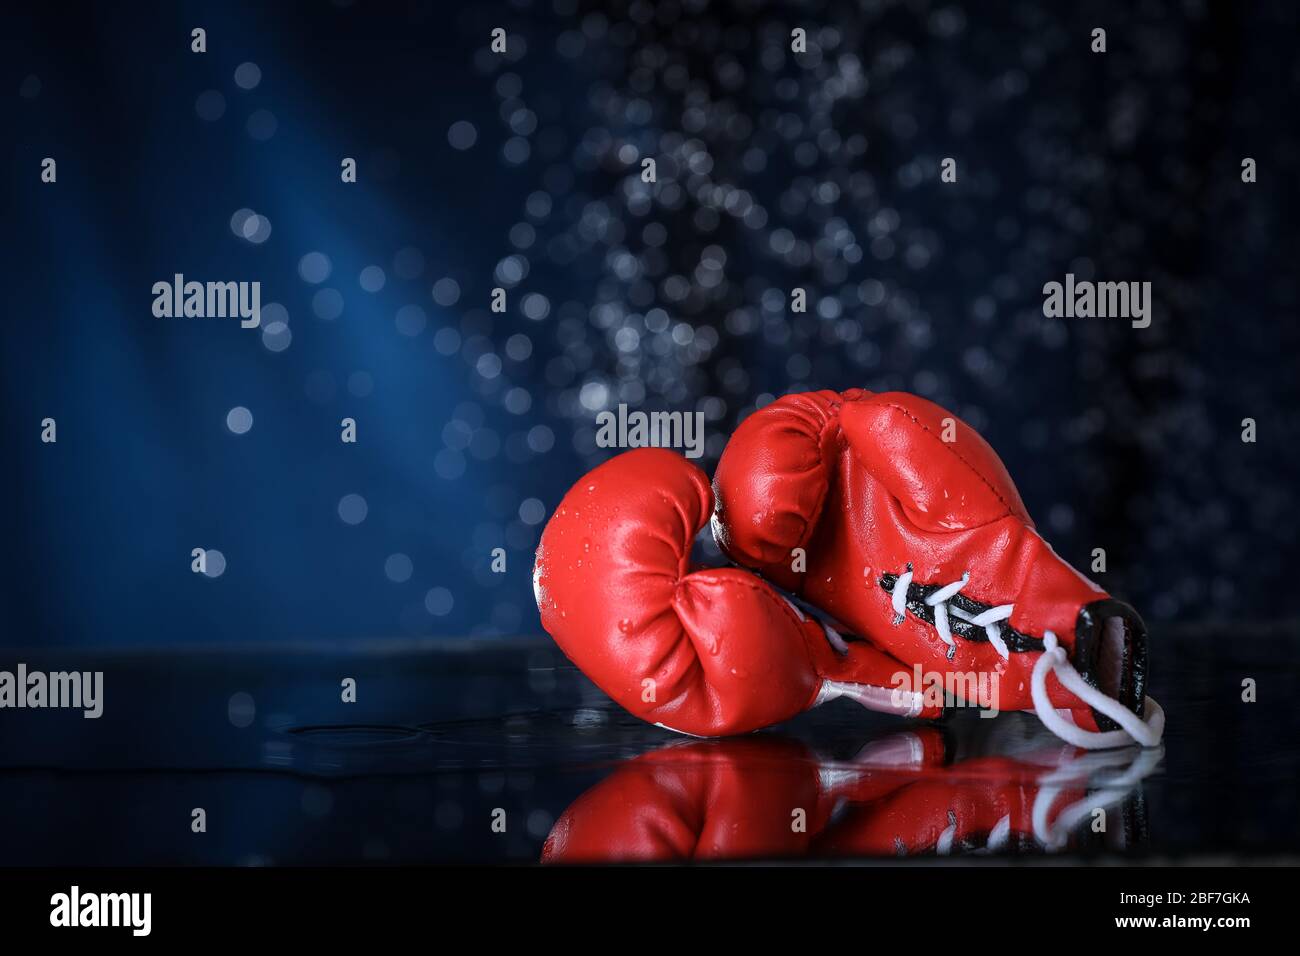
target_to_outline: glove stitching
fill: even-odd
[[[817,430],[814,444],[815,464],[807,470],[822,477],[818,483],[820,490],[809,517],[801,517],[803,528],[800,534],[796,537],[794,547],[805,549],[814,535],[824,511],[825,503],[830,491],[830,474],[824,455],[824,450],[827,434],[834,428],[838,427],[838,413],[842,403],[841,396],[829,391],[826,395],[828,407],[824,416],[818,410],[800,407],[793,399],[804,396],[787,396],[781,400],[795,417],[823,417],[823,421]],[[806,429],[787,426],[787,430],[797,436],[809,434]],[[784,556],[779,563],[784,563]]]
[[[964,465],[989,489],[1010,515],[1015,515],[1015,510],[1011,505],[977,468],[973,465],[954,447],[954,443],[945,442],[935,434],[925,423],[920,420],[905,407],[892,402],[887,403],[885,407],[898,411],[918,426],[924,432],[938,442]]]

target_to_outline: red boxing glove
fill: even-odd
[[[1091,748],[1160,742],[1164,714],[1146,694],[1146,629],[1137,613],[1063,562],[1037,533],[1002,462],[978,433],[939,406],[910,394],[851,390],[842,394],[826,391],[785,396],[746,419],[726,446],[716,474],[715,540],[727,555],[818,607],[896,657],[944,677],[996,674],[998,709],[1034,709],[1051,731],[1076,746]],[[961,679],[950,684],[961,695]]]
[[[611,698],[640,718],[689,735],[739,734],[780,722],[833,697],[849,696],[871,709],[909,716],[936,717],[941,710],[916,693],[899,691],[896,675],[909,673],[908,667],[867,643],[849,642],[801,612],[759,577],[738,568],[694,570],[690,564],[691,543],[713,512],[713,497],[707,476],[679,454],[649,447],[623,453],[592,470],[565,495],[543,532],[534,568],[534,590],[543,625],[570,659]]]

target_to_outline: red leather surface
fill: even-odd
[[[1057,557],[1036,531],[1000,458],[973,429],[937,405],[910,394],[854,392],[820,392],[786,396],[748,417],[728,443],[714,479],[718,502],[717,541],[730,558],[802,597],[895,656],[936,672],[996,672],[1000,709],[1031,709],[1030,677],[1038,652],[1014,652],[1005,661],[991,644],[957,639],[953,660],[934,626],[909,613],[895,625],[890,594],[878,583],[883,573],[902,574],[911,564],[917,584],[947,584],[971,573],[963,594],[988,605],[1015,604],[1009,626],[1039,639],[1049,628],[1072,654],[1076,619],[1081,606],[1108,595]],[[1095,727],[1090,710],[1051,676],[1047,683],[1053,705],[1073,709],[1080,726]],[[791,570],[793,548],[806,550],[806,572]]]
[[[831,647],[820,624],[797,613],[771,586],[752,573],[736,568],[691,570],[690,545],[713,511],[713,497],[706,475],[679,454],[649,447],[620,454],[580,479],[559,504],[542,535],[534,572],[534,586],[543,625],[570,659],[619,704],[645,720],[696,736],[742,733],[787,719],[811,706],[825,678],[891,687],[891,675],[911,669],[861,641],[842,656]]]

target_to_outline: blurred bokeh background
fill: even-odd
[[[1007,463],[1031,512],[1062,556],[1086,568],[1093,548],[1107,549],[1105,584],[1156,624],[1294,617],[1279,600],[1300,555],[1295,530],[1300,464],[1297,296],[1297,7],[1279,3],[814,3],[514,1],[493,3],[51,4],[4,16],[3,380],[3,644],[182,644],[536,633],[531,556],[547,514],[580,473],[610,453],[595,447],[595,414],[614,405],[705,412],[710,469],[738,420],[785,391],[856,387],[911,390],[949,407],[983,432]],[[1041,286],[1070,272],[1083,279],[1151,282],[1157,311],[1145,331],[1120,320],[1043,318]],[[262,282],[263,327],[247,331],[231,320],[153,318],[151,285],[180,272],[190,279]],[[196,546],[217,551],[205,576],[189,569]],[[807,288],[809,313],[790,314],[788,291]],[[791,28],[808,30],[809,53],[790,53]],[[958,183],[938,181],[941,158],[958,160]],[[508,30],[508,54],[489,52],[489,31]],[[358,443],[339,442],[341,418],[357,419]],[[509,290],[505,315],[487,308],[495,286]],[[58,160],[57,185],[38,179],[45,156]],[[658,160],[658,184],[639,181],[645,156]],[[43,418],[57,419],[58,444],[40,443]],[[359,182],[340,182],[343,158],[357,159]],[[207,53],[190,52],[192,28],[207,29]],[[1094,27],[1107,29],[1107,53],[1089,51]],[[1257,160],[1258,183],[1241,182],[1242,158]],[[507,573],[491,573],[492,549],[506,549]],[[1257,421],[1257,443],[1240,440],[1245,417]]]

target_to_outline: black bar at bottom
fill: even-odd
[[[177,942],[253,941],[282,934],[296,942],[376,941],[378,933],[411,934],[432,944],[469,937],[493,944],[510,937],[538,943],[538,934],[576,945],[596,927],[608,927],[619,938],[649,940],[674,925],[711,936],[723,929],[739,938],[768,931],[774,922],[805,921],[821,935],[844,933],[867,945],[879,940],[949,937],[953,943],[974,942],[1000,925],[1021,941],[1200,933],[1205,938],[1229,942],[1235,934],[1263,928],[1284,929],[1296,918],[1287,868],[1206,866],[919,865],[577,868],[99,869],[0,869],[0,921],[7,939],[75,933],[82,944],[146,935],[151,938]],[[117,921],[117,926],[82,925]]]

